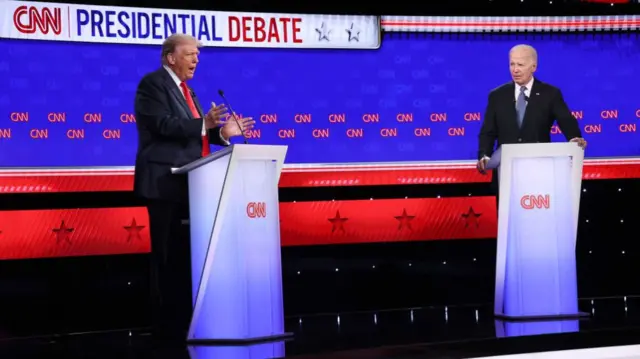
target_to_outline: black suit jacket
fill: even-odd
[[[158,199],[183,202],[188,198],[186,175],[171,175],[171,168],[185,165],[201,157],[202,145],[201,135],[204,113],[193,91],[191,93],[201,118],[194,119],[180,89],[166,70],[162,67],[148,74],[141,79],[137,89],[134,106],[138,133],[138,148],[136,157],[134,187],[135,194],[146,199]],[[209,143],[223,145],[220,135],[220,128],[209,130]]]
[[[492,90],[489,95],[488,102],[479,136],[479,142],[478,159],[492,154],[494,149],[504,144],[529,143],[546,143],[551,142],[550,133],[553,123],[557,121],[559,128],[568,140],[577,137],[582,137],[577,120],[571,113],[563,98],[561,90],[534,78],[522,126],[518,126],[515,104],[515,83],[511,82]]]

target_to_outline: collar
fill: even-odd
[[[524,85],[525,89],[526,88],[525,92],[530,92],[532,88],[535,79],[536,78],[532,77],[529,82]],[[519,92],[522,86],[514,83],[516,90],[517,91]]]
[[[178,77],[168,66],[164,65],[163,66],[163,67],[168,73],[177,86],[180,88],[180,86],[182,82]]]

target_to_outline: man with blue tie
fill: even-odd
[[[572,114],[564,100],[561,92],[558,88],[534,78],[533,74],[537,68],[537,51],[529,45],[517,45],[510,50],[509,55],[510,72],[513,81],[503,85],[491,91],[489,95],[488,102],[479,136],[479,144],[477,168],[482,174],[486,174],[486,165],[495,148],[505,144],[530,143],[546,143],[551,142],[550,133],[555,121],[568,141],[575,142],[582,148],[586,148],[587,143],[582,137],[578,122]],[[495,171],[492,180],[492,188],[497,195],[498,189],[498,177]]]

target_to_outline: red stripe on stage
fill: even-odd
[[[420,241],[432,240],[494,238],[496,231],[495,197],[465,197],[461,198],[362,200],[319,202],[280,203],[281,246],[319,245],[357,243]],[[150,251],[150,241],[147,212],[143,207],[123,208],[4,211],[0,217],[0,260],[145,253]]]
[[[0,259],[18,259],[121,254],[146,253],[150,251],[150,237],[148,227],[148,215],[144,207],[126,208],[75,209],[53,210],[37,210],[3,211],[0,217]]]
[[[434,240],[495,238],[497,229],[497,218],[495,197],[463,197],[461,198],[436,198],[363,200],[284,203],[280,203],[281,223],[281,242],[283,246],[360,243],[421,241]]]
[[[131,173],[115,175],[78,175],[61,173],[57,174],[27,175],[18,173],[10,175],[0,172],[5,175],[0,177],[0,193],[50,193],[73,192],[100,192],[133,191],[133,176]]]
[[[396,169],[364,170],[338,171],[315,171],[287,172],[282,174],[279,185],[281,188],[296,187],[354,186],[383,185],[431,184],[452,184],[489,182],[492,177],[480,175],[475,168],[462,168],[442,169],[438,168],[404,169]]]
[[[496,231],[495,197],[466,197],[462,198],[365,200],[353,201],[280,203],[282,246],[411,241],[487,238],[494,238]],[[0,217],[0,259],[16,259],[118,254],[147,253],[150,248],[147,213],[144,208],[105,208],[97,209],[34,210],[4,211]],[[488,182],[491,177],[479,175],[470,163],[438,164],[420,163],[408,165],[329,166],[286,168],[281,176],[280,187],[345,186],[461,183]],[[32,193],[110,191],[131,191],[133,182],[131,169],[99,169],[37,170],[0,170],[0,193]],[[583,178],[587,180],[640,178],[640,160],[633,159],[586,160]]]
[[[592,180],[597,179],[601,180],[610,179],[631,179],[640,178],[640,164],[625,164],[603,163],[599,163],[595,164],[591,164],[583,166],[583,179],[588,180]]]
[[[336,166],[285,168],[281,176],[279,188],[304,187],[347,186],[383,185],[480,183],[489,182],[491,177],[480,175],[471,163],[456,164],[377,165],[363,166]],[[0,171],[0,193],[43,193],[131,191],[133,187],[133,170],[96,171],[79,169],[68,171],[28,171],[8,170]],[[589,160],[584,164],[583,176],[585,180],[623,179],[640,178],[640,161],[620,160]]]

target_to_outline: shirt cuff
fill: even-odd
[[[228,146],[229,144],[230,146],[230,142],[223,137],[222,132],[223,131],[219,131],[219,135],[220,139],[223,144]]]

